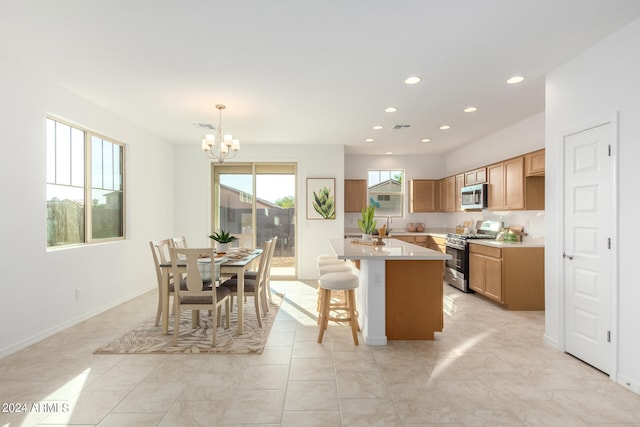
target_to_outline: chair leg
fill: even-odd
[[[269,311],[269,304],[266,293],[266,284],[263,284],[263,285],[260,290],[260,300],[262,305],[263,313],[266,316]]]
[[[213,348],[214,347],[216,343],[216,337],[218,321],[218,315],[217,313],[218,311],[216,307],[216,314],[215,316],[211,316],[212,328],[212,340],[211,344]]]
[[[254,304],[259,327],[262,328],[262,322],[260,312],[260,306],[261,304],[259,290],[255,290],[257,291],[253,294],[254,298]]]
[[[230,297],[227,297],[226,300],[226,329],[229,329],[230,325],[230,318],[231,308]]]
[[[322,343],[324,332],[328,326],[331,290],[327,289],[321,289],[321,299],[320,303],[321,307],[320,322],[320,330],[318,338],[318,343]]]
[[[352,290],[347,291],[347,295],[349,311],[349,316],[353,339],[355,345],[359,345],[357,334],[357,332],[359,329],[359,325],[358,320],[355,309],[355,292]]]
[[[173,347],[177,346],[177,341],[179,332],[180,320],[180,311],[179,307],[176,311],[175,307],[175,303],[174,305],[175,316],[174,328],[174,332]]]
[[[158,302],[157,313],[155,323],[156,328],[158,326],[159,326],[162,310],[162,299],[160,294],[159,292],[158,298]]]

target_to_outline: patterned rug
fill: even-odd
[[[263,350],[284,295],[274,293],[267,315],[262,317],[262,328],[258,327],[253,302],[253,297],[249,297],[244,306],[244,314],[243,335],[237,336],[237,307],[231,313],[229,329],[225,329],[218,324],[215,347],[211,347],[211,319],[206,311],[201,311],[200,318],[200,327],[192,329],[191,316],[191,311],[181,312],[179,333],[177,345],[173,347],[174,315],[169,316],[169,334],[163,334],[161,325],[155,326],[155,318],[148,320],[119,339],[96,350],[93,354],[173,354],[196,353],[223,354],[261,354]],[[222,320],[224,324],[224,310]]]

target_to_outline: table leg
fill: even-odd
[[[162,268],[162,278],[161,301],[162,311],[161,315],[162,319],[162,328],[163,334],[168,334],[168,328],[169,306],[169,273],[168,268]]]

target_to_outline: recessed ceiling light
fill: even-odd
[[[441,130],[446,130],[450,129],[450,126],[448,125],[443,125],[438,128]]]
[[[509,84],[514,84],[522,82],[525,78],[524,76],[513,76],[506,81]]]
[[[391,113],[392,112],[396,112],[397,110],[397,108],[395,107],[388,107],[383,111]]]
[[[465,107],[464,112],[469,113],[477,111],[478,108],[473,106],[470,106],[466,108]]]
[[[372,138],[368,138],[364,140],[366,141],[365,142],[369,143],[374,141],[374,139]]]
[[[432,140],[429,138],[428,138],[421,139],[421,142],[426,143],[426,142],[430,142]]]
[[[389,151],[384,154],[388,155],[392,155],[393,153],[394,152]]]
[[[375,130],[379,130],[383,129],[383,126],[379,125],[375,125],[377,126],[373,126],[374,131]]]
[[[421,80],[421,78],[417,76],[411,76],[405,79],[405,83],[410,85],[419,83]]]

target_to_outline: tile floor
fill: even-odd
[[[155,313],[156,296],[153,291],[49,338],[29,348],[0,360],[0,395],[3,405],[28,403],[28,413],[18,413],[15,405],[0,414],[0,427],[43,425],[128,426],[212,426],[216,425],[309,426],[588,426],[640,426],[640,397],[609,380],[606,375],[543,344],[543,312],[507,312],[477,296],[464,294],[445,285],[445,331],[431,342],[392,342],[384,347],[353,346],[348,327],[331,323],[323,344],[316,343],[316,294],[312,284],[278,281],[271,286],[286,295],[263,355],[92,355],[94,349],[120,335]],[[33,408],[33,402],[44,402]]]

